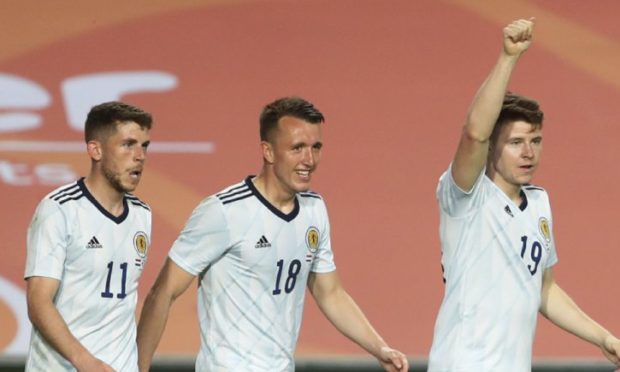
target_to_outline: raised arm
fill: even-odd
[[[406,356],[401,352],[391,348],[387,344],[375,330],[355,302],[344,289],[337,273],[333,271],[328,273],[309,273],[308,288],[321,310],[331,323],[344,335],[356,343],[377,358],[386,371],[407,371],[409,367]]]
[[[503,29],[503,48],[495,65],[478,91],[470,107],[455,156],[452,165],[452,176],[458,186],[465,191],[470,191],[480,173],[485,166],[489,149],[489,141],[496,121],[500,112],[511,74],[519,58],[529,47],[532,39],[533,21],[520,19],[513,22]]]
[[[620,367],[620,340],[619,340],[581,310],[577,305],[562,289],[554,280],[552,269],[550,268],[545,271],[543,278],[543,285],[540,312],[545,317],[561,328],[599,347],[605,356],[618,367]]]
[[[148,371],[152,360],[153,355],[159,343],[165,328],[170,308],[175,299],[185,291],[193,280],[194,276],[184,270],[168,258],[160,272],[157,279],[146,298],[141,314],[138,326],[137,337],[139,360],[139,369],[144,372]]]
[[[110,366],[93,356],[73,335],[59,312],[53,303],[53,299],[61,283],[57,280],[52,278],[34,276],[27,279],[27,295],[28,315],[33,325],[53,348],[66,359],[79,371],[114,371]]]

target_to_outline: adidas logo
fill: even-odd
[[[514,216],[511,210],[507,204],[504,209],[505,212],[512,217],[514,217]]]
[[[271,242],[270,244],[264,235],[257,241],[256,245],[255,243],[255,248],[264,248],[271,247]]]
[[[99,249],[103,247],[95,236],[93,236],[86,246],[86,249]]]

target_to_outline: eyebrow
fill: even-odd
[[[127,137],[122,140],[122,143],[134,144],[139,143],[139,140],[137,138],[131,137]],[[148,140],[141,143],[141,146],[149,146],[151,142],[152,141]]]
[[[530,136],[531,131],[527,133],[521,134],[517,134],[507,137],[508,140],[515,139],[522,139]],[[541,138],[543,137],[542,134],[539,134],[532,137],[533,138]]]
[[[303,141],[299,141],[291,144],[291,148],[302,146],[313,147],[322,147],[323,145],[324,144],[320,141],[314,142],[316,143],[308,144],[307,142]]]

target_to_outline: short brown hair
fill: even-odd
[[[114,131],[118,123],[130,121],[137,123],[142,129],[151,129],[153,120],[151,115],[139,108],[122,102],[113,101],[99,104],[91,108],[85,123],[85,141],[88,142],[94,139],[102,139]]]
[[[538,102],[522,95],[511,92],[507,92],[504,97],[502,107],[491,136],[491,141],[494,142],[499,134],[501,128],[507,124],[516,121],[524,121],[542,129],[543,124],[544,114],[540,107]]]
[[[277,126],[278,122],[282,117],[287,116],[298,118],[313,124],[319,124],[324,122],[324,116],[312,103],[300,97],[292,96],[278,99],[266,105],[263,109],[260,115],[260,139],[263,141],[269,141],[271,133]]]

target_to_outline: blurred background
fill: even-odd
[[[281,96],[299,95],[312,101],[328,118],[323,128],[324,153],[312,188],[323,195],[329,208],[336,263],[345,285],[385,340],[423,364],[430,348],[435,317],[443,295],[435,188],[437,180],[451,160],[470,101],[500,52],[502,28],[514,18],[536,17],[535,42],[517,67],[510,89],[538,99],[546,115],[542,164],[534,181],[550,193],[554,214],[554,230],[560,260],[555,270],[557,280],[585,311],[616,334],[620,334],[616,316],[620,303],[616,285],[620,232],[617,226],[620,140],[620,30],[618,1],[539,0],[485,1],[461,0],[296,0],[145,0],[71,1],[3,0],[0,9],[0,355],[19,360],[27,353],[30,327],[26,312],[24,271],[26,230],[38,201],[51,190],[86,174],[90,165],[83,140],[83,123],[89,107],[107,100],[121,99],[153,113],[155,120],[147,168],[136,194],[151,205],[154,212],[152,244],[139,291],[142,302],[174,241],[195,205],[203,198],[260,170],[258,116],[263,105]],[[337,332],[308,297],[297,353],[300,360],[365,359],[365,352]],[[195,290],[189,290],[175,303],[157,356],[193,358],[199,348]],[[598,349],[540,320],[534,347],[535,360],[583,361],[606,364]]]

